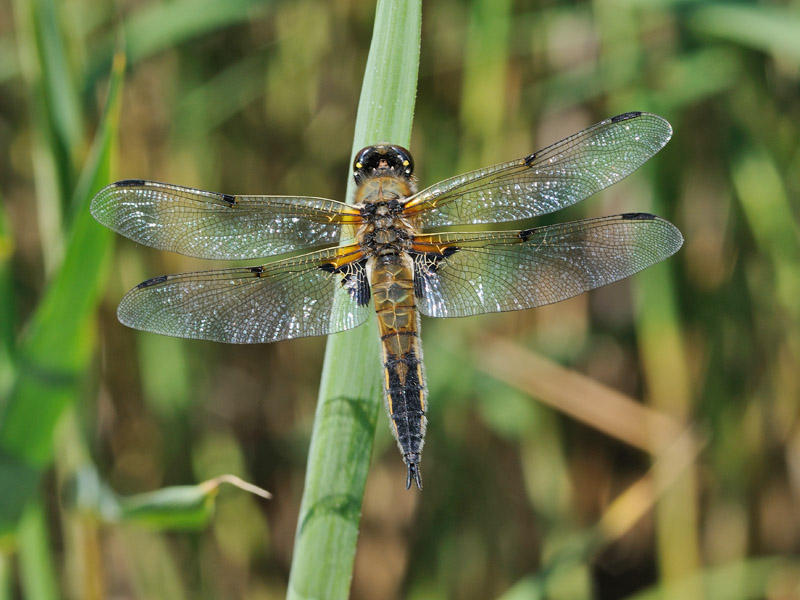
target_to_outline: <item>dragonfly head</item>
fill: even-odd
[[[412,177],[414,166],[413,159],[409,151],[399,145],[383,144],[365,147],[356,154],[353,164],[353,173],[357,184],[377,174],[390,173],[408,180]]]
[[[406,490],[411,487],[412,480],[417,484],[418,489],[422,490],[421,473],[419,467],[420,456],[419,453],[410,453],[403,456],[407,466]]]

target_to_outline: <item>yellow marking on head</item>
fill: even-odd
[[[410,164],[408,160],[404,160],[402,163],[403,166],[408,166]]]
[[[356,168],[360,169],[363,168],[363,164],[359,162],[358,162],[355,164]]]

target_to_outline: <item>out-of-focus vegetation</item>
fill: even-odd
[[[800,12],[794,3],[603,0],[581,3],[437,0],[423,5],[420,77],[411,145],[422,186],[478,166],[525,155],[605,117],[631,110],[652,110],[670,120],[676,133],[668,146],[634,176],[580,205],[540,220],[546,222],[627,211],[652,211],[675,222],[687,240],[678,255],[629,280],[541,310],[456,320],[424,320],[423,337],[431,401],[422,493],[403,490],[405,470],[382,414],[366,491],[352,589],[353,598],[782,598],[800,595],[800,431],[800,244],[797,225],[800,166]],[[217,266],[118,240],[112,255],[107,231],[84,219],[83,205],[102,177],[154,179],[233,193],[302,194],[344,198],[356,110],[375,14],[373,3],[346,1],[177,0],[171,3],[17,0],[0,11],[0,597],[280,598],[285,595],[325,340],[307,339],[247,348],[171,339],[124,329],[114,315],[123,292],[151,275]],[[223,487],[208,528],[168,535],[140,523],[108,523],[78,500],[101,488],[125,496],[210,480],[230,472],[273,492],[270,502]],[[120,45],[128,56],[117,135],[109,95],[114,49]]]

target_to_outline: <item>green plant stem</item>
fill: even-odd
[[[309,454],[304,493],[298,520],[288,598],[344,598],[348,596],[353,567],[361,507],[381,400],[379,346],[375,318],[355,330],[329,336]],[[409,145],[419,60],[421,0],[379,0],[373,35],[359,106],[352,152],[366,145],[382,141]],[[347,198],[351,200],[354,186],[351,177]],[[398,493],[405,492],[398,481]]]

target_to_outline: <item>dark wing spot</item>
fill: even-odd
[[[629,112],[625,113],[615,116],[610,119],[612,123],[614,123],[627,120],[641,116],[642,112],[640,111]]]
[[[419,298],[423,297],[423,277],[429,277],[435,274],[439,268],[442,262],[460,250],[458,246],[448,246],[440,253],[410,253],[414,261],[414,296]]]
[[[118,181],[113,184],[116,187],[141,187],[146,185],[148,183],[144,180],[140,179],[128,179],[124,180]]]
[[[524,159],[524,164],[529,167],[530,167],[536,158],[538,153],[534,152],[528,156]]]
[[[255,266],[250,268],[250,272],[260,277],[263,273],[264,271],[264,267],[262,266]]]
[[[625,213],[620,216],[625,220],[653,220],[657,217],[655,215],[647,213]]]
[[[527,242],[530,237],[537,229],[538,228],[530,228],[525,230],[521,230],[518,235],[519,235],[523,242]]]
[[[366,260],[353,263],[349,263],[337,268],[331,263],[324,263],[318,266],[319,269],[331,274],[343,274],[341,284],[346,290],[353,300],[360,306],[364,306],[369,303],[371,296],[370,286],[367,280],[365,267]]]
[[[438,260],[440,261],[449,257],[459,251],[460,251],[460,248],[456,246],[446,247],[445,250],[440,254],[441,258]]]
[[[414,261],[417,268],[429,273],[435,272],[438,268],[442,261],[448,258],[460,250],[460,248],[456,246],[451,246],[446,248],[440,253],[430,252],[432,253],[412,252],[410,253]]]
[[[231,206],[235,205],[237,203],[236,198],[234,195],[226,194],[220,194],[222,200],[229,204]]]
[[[366,275],[366,259],[356,263],[352,263],[346,266],[345,274],[342,280],[341,284],[348,292],[351,297],[360,306],[364,306],[368,304],[371,298],[371,290]]]
[[[169,276],[165,275],[162,275],[160,276],[154,277],[143,282],[137,285],[137,289],[147,288],[167,281]]]

